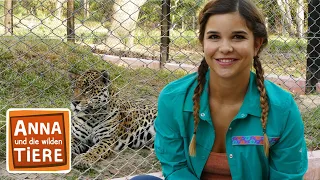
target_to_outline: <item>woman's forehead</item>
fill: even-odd
[[[208,31],[223,32],[243,31],[248,32],[250,31],[245,20],[239,13],[240,12],[232,12],[234,13],[230,13],[213,15],[208,19],[205,32],[207,33]]]

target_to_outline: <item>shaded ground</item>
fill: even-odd
[[[100,161],[94,165],[88,171],[79,170],[72,168],[71,172],[67,174],[9,174],[6,170],[5,163],[4,159],[0,165],[0,179],[6,179],[10,180],[21,179],[47,179],[45,180],[63,179],[109,179],[127,176],[130,175],[148,173],[161,171],[160,165],[155,156],[152,150],[145,149],[137,150],[127,149],[122,152],[113,155],[107,159]]]

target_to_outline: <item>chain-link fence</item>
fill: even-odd
[[[74,179],[78,178],[89,179],[109,179],[137,174],[161,171],[161,167],[154,154],[153,149],[149,146],[137,148],[127,148],[115,151],[109,156],[83,167],[79,168],[74,164],[71,172],[67,174],[7,174],[5,163],[6,132],[5,121],[5,113],[7,109],[27,107],[38,108],[47,108],[51,107],[70,108],[71,102],[75,100],[74,91],[80,79],[85,80],[87,70],[108,71],[112,88],[121,102],[127,101],[131,103],[127,110],[139,114],[154,112],[158,95],[162,88],[169,82],[196,70],[203,57],[202,49],[197,38],[198,29],[197,22],[197,14],[207,1],[203,0],[78,0],[6,0],[0,2],[1,13],[0,40],[0,111],[0,179]],[[286,89],[292,92],[301,111],[305,126],[305,136],[309,150],[320,150],[320,132],[320,86],[318,82],[320,78],[319,42],[320,32],[320,6],[317,0],[299,0],[295,1],[283,0],[272,1],[268,0],[254,0],[258,7],[262,9],[265,16],[269,34],[269,44],[261,56],[266,77]],[[95,143],[77,144],[78,147],[91,148]],[[90,114],[91,118],[99,119],[103,116],[103,111],[98,114]],[[137,127],[145,124],[135,120]],[[131,130],[127,128],[125,134]],[[119,119],[120,129],[122,125]]]

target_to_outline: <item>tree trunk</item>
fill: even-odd
[[[319,81],[320,77],[320,27],[320,9],[319,0],[310,0],[308,6],[308,24],[309,28],[308,39],[308,44],[307,49],[308,55],[306,71],[306,86],[305,93],[307,94],[316,92],[316,85]]]
[[[304,33],[304,0],[298,0],[298,4],[296,16],[297,26],[297,33],[299,38],[302,38]]]
[[[74,19],[74,0],[68,0],[67,3],[67,41],[69,41],[75,43],[75,36]]]
[[[148,0],[134,0],[136,1],[128,0],[116,0],[113,7],[113,11],[114,13],[112,17],[111,26],[109,35],[107,39],[107,46],[111,48],[120,47],[125,44],[125,48],[129,48],[133,47],[134,41],[134,35],[133,33],[136,27],[137,20],[138,20],[139,11],[140,7]]]
[[[169,57],[169,53],[170,35],[170,28],[171,24],[170,19],[170,0],[162,0],[162,4],[161,23],[161,35],[160,56],[160,68],[163,68],[166,62],[168,61]]]
[[[172,11],[173,12],[177,10],[178,7],[179,9],[178,4],[180,0],[173,0],[173,3],[172,3],[169,1],[168,3],[170,4],[170,8]],[[176,20],[175,22],[176,18],[176,15],[172,14],[170,14],[171,23],[172,25],[176,24]],[[182,17],[177,17],[180,18]]]
[[[5,0],[4,3],[4,11],[5,15],[4,22],[5,30],[5,34],[10,33],[10,35],[13,35],[13,11],[12,0]]]
[[[290,4],[289,0],[284,0],[285,12],[288,24],[288,28],[289,32],[290,35],[294,35],[295,34],[294,27],[293,19],[292,18],[290,8],[291,8],[289,2]]]
[[[84,18],[88,18],[89,16],[89,8],[90,8],[89,4],[89,0],[83,0],[83,12]]]
[[[291,14],[288,0],[277,0],[278,5],[280,9],[280,11],[282,18],[284,21],[284,25],[286,32],[287,32],[291,35],[295,34],[294,33],[294,29],[293,25],[292,18]]]
[[[62,18],[62,14],[63,4],[65,0],[57,0],[56,3],[56,16],[60,21]]]

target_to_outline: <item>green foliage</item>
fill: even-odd
[[[172,24],[176,24],[177,28],[181,29],[180,28],[188,30],[192,30],[193,26],[196,27],[197,27],[197,19],[198,13],[197,13],[202,5],[205,1],[203,0],[187,0],[179,1],[181,0],[176,0],[172,2],[173,7],[171,11],[172,23]]]
[[[270,33],[275,34],[275,33],[279,34],[283,33],[281,31],[285,28],[283,22],[281,11],[278,5],[276,0],[253,0],[258,7],[262,10],[264,17],[268,18],[268,22]],[[298,6],[301,6],[298,2],[297,0],[288,0],[291,15],[293,23],[294,23],[293,26],[296,26],[296,20],[297,10]],[[304,11],[305,11],[304,16],[307,17],[307,14],[308,10],[307,9],[308,5],[307,0],[304,0],[304,4],[302,4]],[[307,23],[305,23],[305,28],[307,27]],[[307,20],[304,21],[307,22]]]
[[[184,27],[188,30],[192,30],[193,27],[192,24],[196,25],[197,21],[196,17],[197,13],[204,2],[204,0],[182,0],[184,1],[178,0],[173,0],[175,1],[171,1],[171,10],[170,8],[171,14],[171,23],[176,25],[176,28],[183,28],[184,23]],[[151,28],[158,27],[161,21],[161,9],[162,1],[156,0],[148,0],[141,8],[139,16],[139,19],[138,23],[142,26],[149,28]]]
[[[281,17],[280,10],[277,4],[276,0],[271,0],[273,1],[267,0],[256,0],[253,2],[255,2],[257,6],[262,12],[264,16],[268,18],[268,20],[267,22],[269,26],[269,30],[271,30],[271,33],[277,33],[277,28],[278,30],[277,24],[278,26],[277,22],[280,18],[278,17]]]
[[[155,27],[160,23],[161,17],[161,1],[159,0],[148,0],[140,9],[139,17],[138,22],[139,26],[143,26],[151,28]]]
[[[89,17],[84,17],[83,1],[84,0],[76,0],[74,4],[77,19],[84,21],[95,21],[100,22],[103,24],[104,24],[109,21],[113,12],[113,10],[114,0],[102,0],[88,1],[89,3],[89,10],[88,8],[89,13]]]
[[[14,12],[15,14],[19,14],[23,16],[29,15],[31,14],[38,17],[39,18],[40,16],[45,17],[43,16],[47,16],[52,13],[51,12],[50,10],[55,9],[55,0],[16,0],[18,1],[13,1]]]

